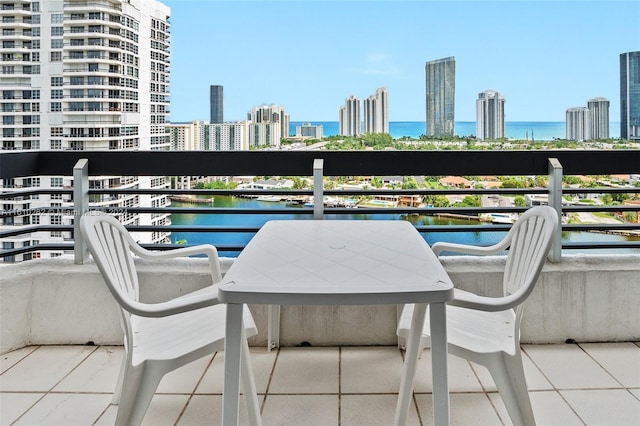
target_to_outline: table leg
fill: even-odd
[[[432,395],[433,399],[434,419],[434,425],[448,425],[450,412],[449,407],[448,367],[447,355],[448,357],[446,317],[446,307],[445,303],[430,303],[431,350],[432,362],[433,392]]]
[[[271,349],[278,348],[279,346],[280,320],[280,305],[268,305],[268,331],[267,350],[271,352]]]
[[[239,389],[242,335],[243,325],[243,304],[237,304],[229,303],[227,305],[225,331],[224,353],[224,373],[222,419],[222,424],[228,426],[238,424],[239,406]]]
[[[395,425],[405,425],[413,392],[414,379],[417,365],[418,353],[421,347],[420,343],[424,326],[426,311],[426,304],[415,304],[412,318],[412,322],[406,350],[404,364],[394,422]]]

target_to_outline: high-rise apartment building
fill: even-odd
[[[306,137],[319,140],[323,138],[323,125],[313,125],[310,123],[304,123],[301,125],[296,127],[296,137]]]
[[[443,136],[453,137],[454,133],[455,82],[455,57],[448,57],[441,59],[427,62],[425,67],[426,87],[426,135],[438,137]]]
[[[566,110],[566,139],[568,140],[583,141],[591,139],[591,115],[589,109],[585,107],[574,107]]]
[[[223,86],[219,85],[210,85],[210,123],[215,124],[222,123],[224,122],[223,111]]]
[[[479,140],[496,140],[505,137],[505,100],[502,94],[494,90],[487,90],[479,93],[476,103],[476,138]]]
[[[587,107],[590,113],[590,135],[591,139],[609,139],[609,109],[610,103],[606,98],[600,97],[599,97],[588,100]]]
[[[386,88],[382,87],[377,89],[375,93],[363,101],[364,129],[364,133],[389,133],[388,102],[388,92]]]
[[[253,139],[249,146],[258,146],[257,137],[264,142],[258,145],[268,145],[279,146],[281,137],[289,137],[290,116],[286,112],[284,107],[277,105],[264,105],[254,108],[247,113],[247,118],[253,125]],[[277,136],[272,129],[274,123],[279,127]],[[254,126],[258,124],[266,124],[263,126]],[[261,132],[263,132],[261,137]]]
[[[169,110],[170,9],[156,0],[94,0],[90,2],[73,0],[43,1],[3,0],[0,14],[2,25],[2,71],[0,75],[0,108],[3,117],[0,149],[8,150],[169,150],[170,140],[166,126]],[[46,225],[71,224],[73,219],[70,196],[42,194],[38,199],[19,202],[24,215],[1,219],[0,227],[36,224]],[[137,214],[127,211],[127,207],[144,206],[160,207],[167,203],[166,196],[144,195],[103,195],[92,199],[92,206],[123,209],[119,217],[125,224],[162,225],[169,223],[169,214]],[[165,177],[101,176],[90,179],[90,188],[164,188],[169,185]],[[60,188],[71,185],[71,176],[37,176],[0,181],[3,192],[25,187]],[[70,236],[66,231],[40,231],[2,240],[5,248],[15,248],[47,242],[61,242]],[[161,232],[136,234],[135,239],[142,242],[164,242],[168,234]],[[33,257],[62,255],[62,251],[35,252],[28,255],[20,255],[6,261],[23,261]],[[60,207],[60,214],[32,215],[27,213],[41,207]]]
[[[621,139],[634,140],[640,139],[640,51],[621,53],[620,58],[620,106],[621,116],[620,120],[621,124],[620,135]]]
[[[345,99],[345,104],[340,107],[339,116],[339,134],[345,136],[356,136],[361,134],[361,125],[360,100],[354,96],[351,96]]]

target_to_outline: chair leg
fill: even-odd
[[[521,355],[521,351],[517,351],[516,355],[512,356],[504,353],[497,354],[492,363],[489,369],[507,409],[512,421],[515,426],[526,425],[535,425],[535,419],[528,392]]]
[[[121,363],[122,364],[119,372],[114,392],[111,403],[118,406],[120,400],[124,379],[128,374],[129,364],[128,359],[128,355],[126,349],[125,350]]]
[[[115,425],[119,426],[140,425],[142,421],[159,383],[163,376],[161,372],[148,363],[144,363],[138,366],[130,366],[127,370],[127,374],[124,379],[121,396],[116,418]]]
[[[260,408],[257,396],[257,392],[249,353],[249,349],[245,334],[243,329],[241,356],[241,375],[243,396],[247,409],[249,424],[252,426],[261,426]]]

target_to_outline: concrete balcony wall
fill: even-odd
[[[75,265],[72,259],[62,257],[0,267],[0,354],[31,344],[122,344],[122,337],[116,307],[94,264]],[[640,255],[576,255],[563,257],[562,263],[547,263],[526,308],[522,331],[522,342],[527,343],[556,343],[571,339],[578,341],[640,341]],[[396,305],[376,306],[286,306],[281,309],[281,345],[290,346],[308,342],[312,345],[395,345]],[[139,261],[139,267],[142,299],[149,302],[165,300],[207,286],[209,281],[206,259],[180,259],[158,265]],[[488,258],[444,257],[443,263],[458,287],[488,295],[497,295],[501,290],[501,272],[505,257]],[[253,345],[266,345],[266,306],[259,305],[252,308],[260,333],[249,341]],[[227,270],[233,259],[222,259],[223,271]]]

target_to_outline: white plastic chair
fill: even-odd
[[[552,236],[558,225],[558,216],[555,210],[547,206],[538,206],[527,210],[516,222],[502,241],[490,247],[480,247],[449,243],[435,243],[432,248],[437,255],[444,251],[476,255],[489,255],[501,253],[508,248],[506,263],[503,279],[503,297],[483,297],[470,292],[454,289],[454,300],[447,305],[447,332],[449,353],[485,366],[491,373],[513,423],[517,425],[535,425],[535,420],[529,397],[523,368],[520,345],[520,323],[522,318],[524,302],[533,290],[552,243]],[[399,320],[397,334],[402,339],[409,335],[413,310],[413,305],[405,305]],[[429,346],[429,316],[427,314],[421,344],[423,348]]]
[[[87,245],[111,293],[120,306],[121,320],[125,338],[124,342],[125,352],[112,402],[118,405],[116,425],[137,425],[141,423],[159,383],[165,374],[207,355],[224,349],[226,306],[218,300],[217,284],[221,279],[217,250],[211,244],[165,251],[149,251],[139,246],[120,222],[113,217],[95,212],[89,212],[82,216],[80,228]],[[207,255],[214,285],[165,302],[151,304],[140,302],[138,279],[133,254],[142,258],[160,260],[198,254]],[[254,378],[249,358],[246,337],[257,334],[255,323],[246,305],[243,320],[245,325],[241,361],[242,385],[251,425],[261,424]]]

